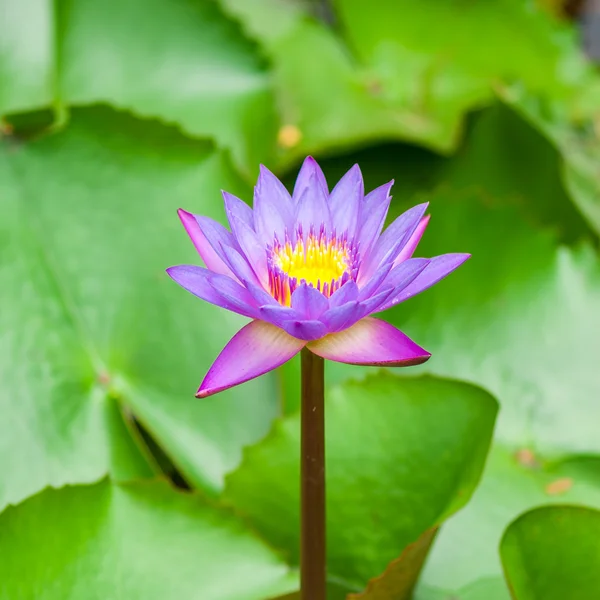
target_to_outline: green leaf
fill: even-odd
[[[588,600],[596,596],[600,587],[600,547],[597,542],[600,537],[600,511],[574,506],[540,507],[523,515],[511,524],[504,535],[500,548],[504,568],[514,600]]]
[[[431,528],[426,531],[414,542],[408,545],[403,551],[399,558],[391,562],[384,573],[380,576],[370,581],[365,591],[361,593],[348,595],[348,600],[388,600],[392,597],[396,600],[410,600],[422,568],[435,538],[438,528]]]
[[[384,315],[434,355],[421,369],[443,376],[457,377],[485,387],[501,400],[502,408],[496,436],[514,448],[530,443],[543,455],[571,452],[595,452],[600,450],[600,442],[592,415],[599,415],[600,381],[596,375],[596,331],[600,326],[600,270],[596,254],[586,245],[573,250],[557,246],[552,236],[531,226],[513,209],[487,206],[473,193],[470,198],[456,198],[456,194],[439,191],[431,200],[432,220],[419,247],[419,256],[465,251],[472,253],[472,258],[448,278],[416,297],[399,305]]]
[[[546,461],[525,446],[515,453],[497,444],[490,451],[482,480],[468,506],[444,525],[437,539],[423,574],[422,581],[424,586],[448,590],[473,589],[473,600],[485,600],[487,595],[474,593],[477,589],[486,586],[506,587],[500,585],[502,570],[497,550],[504,530],[508,524],[524,511],[541,504],[556,503],[582,503],[600,507],[600,460],[596,458],[575,458],[554,462]]]
[[[477,483],[485,458],[492,431],[496,410],[495,400],[483,390],[461,383],[431,378],[399,379],[382,372],[361,383],[350,382],[330,390],[326,398],[327,430],[328,575],[335,581],[342,581],[360,588],[372,577],[380,572],[425,530],[438,524],[466,503]],[[242,466],[228,477],[224,496],[274,546],[283,550],[295,565],[298,559],[299,415],[293,415],[279,422],[267,438],[247,451]]]
[[[40,108],[52,104],[57,107],[108,102],[117,107],[130,109],[140,115],[154,117],[176,124],[192,135],[214,138],[218,144],[231,150],[235,163],[248,175],[259,160],[268,160],[274,144],[276,118],[268,73],[255,48],[242,35],[237,27],[222,15],[214,3],[183,0],[137,0],[98,2],[91,0],[62,0],[53,4],[44,0],[30,0],[16,4],[9,0],[1,0],[0,9],[6,16],[0,24],[0,36],[3,40],[3,51],[0,56],[0,114]]]
[[[308,153],[328,153],[383,140],[409,140],[443,153],[456,150],[462,131],[462,121],[466,112],[494,102],[493,88],[503,81],[520,80],[528,89],[569,97],[578,94],[591,71],[582,56],[572,27],[560,23],[535,7],[513,0],[506,0],[492,5],[457,2],[416,4],[408,1],[376,0],[368,11],[359,0],[338,0],[335,4],[341,25],[333,30],[311,17],[310,2],[275,2],[271,0],[219,0],[226,10],[241,20],[247,32],[260,43],[273,64],[273,74],[283,123],[294,127],[295,134],[286,141],[286,136],[280,136],[282,166],[286,166]],[[319,60],[306,69],[306,56],[318,56]],[[487,39],[484,48],[472,31],[479,31]]]
[[[572,115],[573,109],[571,105],[556,99],[544,100],[515,87],[502,90],[501,97],[511,106],[521,114],[549,140],[560,154],[562,161],[560,172],[565,188],[575,204],[597,234],[600,235],[600,172],[597,167],[600,160],[600,122],[596,111],[600,97],[600,79],[596,79],[595,84],[598,89],[591,116],[584,109],[582,116]]]
[[[247,193],[224,158],[207,144],[189,141],[174,130],[102,109],[76,111],[68,130],[28,145],[7,139],[0,149],[0,199],[3,217],[0,223],[0,278],[2,282],[0,321],[0,411],[0,461],[4,466],[0,489],[0,506],[19,501],[49,485],[95,481],[116,468],[111,466],[111,452],[130,447],[128,433],[114,425],[115,398],[122,409],[134,412],[191,483],[213,492],[222,486],[223,475],[239,462],[242,447],[264,436],[276,411],[277,395],[273,379],[267,376],[207,401],[198,401],[193,395],[212,361],[245,320],[190,296],[169,279],[163,270],[172,264],[201,262],[175,214],[178,206],[220,218],[224,217],[219,187],[242,195]]]
[[[452,0],[442,3],[433,0],[417,3],[406,0],[375,0],[370,10],[365,10],[362,0],[334,0],[342,25],[351,46],[363,60],[373,59],[379,52],[386,51],[395,43],[412,50],[436,57],[440,69],[459,65],[466,74],[482,77],[490,81],[496,78],[518,79],[528,87],[558,93],[587,69],[579,51],[573,29],[551,17],[533,3],[524,3],[519,0],[499,0],[493,3],[466,3],[461,0]],[[564,73],[564,63],[569,63],[570,72]],[[435,90],[441,99],[442,90]]]
[[[168,598],[201,598],[205,600],[262,600],[295,588],[297,577],[266,545],[251,534],[229,514],[209,506],[197,497],[172,491],[166,484],[149,482],[117,486],[104,481],[92,486],[67,487],[61,490],[48,490],[18,506],[7,509],[0,517],[0,552],[3,558],[0,568],[0,599],[35,598],[41,600],[126,600],[164,600]]]

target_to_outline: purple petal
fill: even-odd
[[[364,309],[364,311],[361,317],[376,312],[386,299],[393,294],[396,295],[418,277],[421,272],[429,265],[430,259],[419,258],[415,259],[408,259],[390,271],[391,263],[387,263],[387,270],[383,267],[378,270],[369,282],[361,291],[359,298]],[[378,292],[383,291],[384,287],[388,292],[383,298]],[[370,299],[375,293],[379,301]]]
[[[262,285],[261,284],[257,276],[245,257],[232,247],[223,245],[221,248],[225,261],[231,269],[233,273],[242,283],[247,281],[259,286]]]
[[[331,308],[323,313],[319,320],[325,324],[329,333],[336,332],[341,330],[351,325],[361,317],[361,307],[357,301],[353,300],[335,308]]]
[[[259,315],[261,319],[281,328],[285,322],[302,320],[302,315],[292,308],[276,304],[269,304],[259,307]]]
[[[419,224],[403,249],[394,261],[394,266],[412,257],[427,227],[430,220],[430,215],[426,215],[421,220]]]
[[[304,283],[303,283],[295,289],[291,297],[291,306],[306,319],[310,320],[319,318],[321,314],[329,308],[329,301],[319,290]]]
[[[309,343],[307,347],[314,353],[326,359],[349,364],[380,366],[407,366],[420,364],[424,362],[430,357],[430,353],[421,348],[400,331],[388,323],[370,316],[359,321],[351,327],[340,332],[331,334],[317,341]]]
[[[291,320],[283,322],[282,326],[285,331],[294,337],[304,340],[316,340],[324,336],[328,333],[326,326],[321,321],[315,320]]]
[[[289,335],[279,328],[259,320],[255,320],[244,327],[232,338],[214,362],[203,381],[196,395],[200,398],[206,397],[257,377],[278,367],[297,354],[305,346],[305,342]]]
[[[353,280],[350,280],[345,283],[335,292],[329,297],[329,305],[333,308],[340,306],[350,301],[357,300],[359,293],[359,289],[357,285]]]
[[[372,296],[380,287],[392,269],[393,265],[391,261],[380,266],[371,278],[360,290],[358,300],[363,301]]]
[[[329,197],[329,205],[333,227],[338,234],[342,234],[347,233],[349,240],[354,237],[357,228],[360,206],[361,208],[364,198],[364,187],[362,175],[358,165],[354,165],[340,180],[331,193]]]
[[[219,256],[213,248],[202,231],[195,215],[179,208],[178,215],[182,223],[193,243],[197,251],[208,269],[216,273],[224,275],[233,276],[232,272]]]
[[[227,276],[214,273],[202,267],[190,265],[181,265],[167,268],[168,275],[182,287],[193,294],[208,302],[240,314],[253,318],[257,317],[258,313],[251,295],[241,286]]]
[[[312,156],[308,156],[304,161],[297,177],[292,196],[294,202],[297,202],[303,194],[306,188],[310,186],[311,177],[315,176],[319,186],[323,191],[325,195],[329,194],[328,186],[324,175],[320,167]]]
[[[246,226],[254,230],[254,216],[252,208],[242,200],[231,194],[223,190],[222,189],[222,194],[224,201],[225,211],[232,231],[235,236],[235,223],[240,222],[245,223]]]
[[[321,225],[324,225],[326,231],[331,231],[331,219],[329,205],[327,201],[327,196],[318,182],[316,175],[313,174],[307,185],[297,201],[295,220],[296,225],[301,225],[303,232],[309,232],[313,227],[317,234]]]
[[[263,287],[255,285],[251,282],[247,281],[244,284],[246,288],[252,296],[256,302],[257,306],[269,305],[273,305],[280,306],[278,302],[270,295],[272,294],[267,293]]]
[[[293,226],[294,210],[290,195],[278,178],[265,167],[261,165],[259,178],[254,193],[254,228],[260,240],[265,244],[271,243],[276,235],[281,241],[287,228],[291,230]]]
[[[364,317],[368,316],[373,313],[378,311],[380,306],[384,304],[389,297],[394,293],[394,288],[390,287],[386,287],[370,298],[360,303],[360,310],[358,318],[362,319]]]
[[[260,242],[257,235],[252,227],[253,217],[252,210],[241,200],[224,191],[223,193],[226,213],[233,234],[256,276],[263,286],[268,285],[268,276],[266,252],[265,244]]]
[[[388,260],[394,261],[395,259],[410,239],[419,224],[429,203],[423,203],[412,208],[401,215],[386,229],[377,242],[368,256],[363,261],[359,273],[358,279],[359,283],[366,281],[381,264]]]
[[[383,228],[391,200],[390,190],[394,182],[392,181],[375,189],[365,197],[361,213],[363,221],[358,232],[357,239],[360,249],[361,255],[365,258],[368,256],[375,241],[379,236]]]
[[[470,254],[461,254],[453,253],[438,256],[431,258],[427,267],[410,284],[406,286],[398,293],[394,293],[392,296],[379,310],[385,310],[423,291],[438,282],[470,258]]]

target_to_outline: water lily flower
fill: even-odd
[[[257,377],[285,363],[305,348],[328,360],[360,365],[401,366],[421,364],[431,355],[388,322],[369,316],[390,308],[432,286],[464,262],[469,254],[446,254],[429,258],[411,258],[428,224],[427,204],[420,204],[402,214],[382,232],[391,199],[392,181],[365,195],[362,176],[358,164],[351,168],[330,192],[322,171],[314,159],[308,156],[300,170],[292,196],[271,171],[262,166],[254,194],[253,208],[229,193],[223,192],[225,210],[231,231],[210,218],[179,210],[179,216],[206,267],[184,265],[171,267],[166,272],[182,287],[204,300],[252,319],[229,342],[210,368],[196,395],[205,397]]]

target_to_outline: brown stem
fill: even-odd
[[[301,600],[326,600],[325,531],[325,438],[324,415],[324,360],[304,348],[301,354],[302,371],[301,382],[301,554],[300,562],[301,576]]]

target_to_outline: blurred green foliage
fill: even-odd
[[[598,595],[597,564],[600,446],[600,261],[600,75],[581,50],[575,25],[555,1],[360,0],[109,0],[0,0],[0,464],[0,599],[145,599],[257,600],[294,595],[297,588],[298,361],[293,361],[274,373],[204,401],[192,397],[207,367],[244,320],[183,294],[163,273],[167,266],[199,260],[175,217],[178,206],[224,221],[220,188],[249,200],[260,161],[291,184],[300,160],[309,153],[318,157],[331,183],[358,161],[369,189],[395,178],[392,217],[416,202],[431,201],[432,222],[419,249],[425,256],[452,251],[472,252],[473,258],[446,281],[384,315],[434,354],[412,377],[328,363],[329,575],[330,599],[399,600],[418,600],[592,600]],[[420,578],[429,542],[422,541],[439,527]]]

